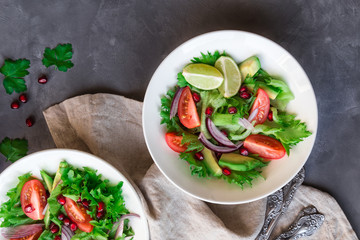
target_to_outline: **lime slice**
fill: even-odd
[[[240,71],[237,65],[233,59],[229,57],[221,56],[215,63],[215,67],[223,74],[224,78],[224,80],[221,86],[220,85],[219,90],[223,95],[224,97],[228,98],[233,96],[237,94],[240,88],[241,84],[241,76]]]
[[[193,86],[203,90],[209,90],[218,88],[222,83],[224,79],[224,78],[220,71],[214,67],[211,66],[206,64],[202,64],[198,63],[200,64],[190,64],[186,66],[183,70],[183,75],[188,83],[189,83]]]

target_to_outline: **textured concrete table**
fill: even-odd
[[[328,192],[337,199],[358,235],[360,234],[360,173],[360,132],[359,128],[360,116],[360,1],[298,1],[282,1],[208,0],[190,1],[162,0],[154,1],[136,0],[80,1],[34,1],[0,0],[0,65],[7,58],[27,58],[31,60],[30,74],[26,77],[28,88],[29,102],[17,110],[10,109],[10,104],[19,94],[8,95],[0,86],[0,141],[6,136],[11,138],[24,137],[28,139],[30,152],[55,147],[42,115],[42,110],[67,98],[82,94],[104,92],[118,94],[142,101],[148,83],[157,66],[173,49],[183,42],[197,35],[211,31],[225,29],[236,29],[254,32],[271,39],[287,49],[301,64],[311,80],[317,97],[319,112],[319,128],[315,146],[305,167],[307,172],[306,183]],[[60,43],[73,43],[75,67],[66,73],[45,69],[41,63],[41,56],[45,47],[53,47]],[[43,73],[49,74],[49,82],[44,85],[37,84],[37,77]],[[25,119],[32,114],[36,121],[33,127],[29,128],[25,125]],[[0,171],[10,164],[0,155]]]

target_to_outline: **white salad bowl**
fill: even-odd
[[[63,149],[52,149],[34,153],[24,157],[11,165],[0,174],[0,204],[8,200],[6,194],[8,190],[16,186],[18,182],[18,177],[26,173],[30,172],[37,178],[41,179],[40,170],[45,170],[46,172],[55,174],[61,161],[65,160],[76,168],[89,167],[94,169],[105,178],[110,180],[110,183],[116,184],[121,181],[123,181],[122,194],[124,198],[126,207],[131,213],[136,213],[140,215],[140,218],[131,218],[129,224],[133,229],[135,233],[134,240],[149,240],[149,231],[145,213],[138,195],[130,183],[120,172],[107,162],[91,154],[75,150]]]
[[[208,202],[223,204],[235,204],[251,202],[266,197],[282,187],[293,178],[306,162],[311,152],[316,137],[318,121],[318,113],[315,95],[308,77],[298,62],[283,48],[267,38],[248,32],[227,30],[207,33],[189,40],[178,47],[167,56],[159,66],[153,75],[146,92],[143,107],[143,130],[147,146],[154,161],[164,175],[179,188],[192,196]],[[236,62],[240,62],[253,55],[258,55],[263,69],[272,75],[279,76],[287,82],[295,97],[288,105],[287,112],[296,114],[298,119],[305,121],[312,135],[290,150],[290,155],[279,160],[271,161],[269,165],[263,169],[262,174],[266,180],[259,178],[254,181],[252,187],[245,186],[243,190],[237,185],[228,183],[221,179],[203,179],[192,176],[187,163],[179,158],[178,154],[170,149],[165,142],[166,125],[160,125],[160,113],[161,105],[160,98],[171,88],[173,89],[177,82],[176,76],[191,59],[200,55],[200,52],[213,52],[217,50],[224,51],[232,57]]]

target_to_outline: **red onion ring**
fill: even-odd
[[[259,109],[260,108],[256,108],[250,115],[248,118],[248,121],[251,123],[254,119],[258,113]]]
[[[7,239],[20,238],[24,238],[28,236],[32,235],[39,232],[43,230],[44,224],[31,224],[29,225],[22,225],[14,227],[9,227],[1,228],[1,233],[3,237]]]
[[[178,106],[180,97],[184,89],[185,88],[178,88],[174,96],[173,100],[171,104],[170,113],[170,119],[171,119],[177,114],[178,110]]]
[[[244,118],[239,118],[239,124],[246,128],[247,129],[254,130],[254,127],[251,123],[251,122]]]
[[[215,125],[211,120],[211,119],[207,117],[206,120],[206,126],[211,136],[218,142],[223,145],[227,147],[236,148],[236,145],[227,138]]]
[[[119,222],[119,226],[118,226],[115,236],[115,240],[117,237],[121,237],[123,233],[124,227],[124,220],[129,218],[132,217],[136,217],[140,218],[140,215],[139,215],[135,213],[130,213],[122,216],[121,217],[118,222]],[[116,222],[114,225],[117,224]]]
[[[213,151],[221,153],[228,153],[233,152],[239,149],[243,144],[243,143],[244,142],[240,141],[234,145],[237,147],[233,148],[220,146],[215,145],[212,143],[207,139],[206,138],[203,133],[200,133],[199,138],[198,138],[203,145],[207,148]]]
[[[70,228],[67,226],[63,225],[62,227],[61,234],[61,240],[72,240],[70,239],[74,236],[74,232],[72,232]]]

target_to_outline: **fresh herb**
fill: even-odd
[[[47,230],[44,230],[38,239],[39,240],[52,240],[54,239],[54,235],[55,234],[51,233],[51,231],[46,229]]]
[[[181,128],[178,123],[179,121],[178,117],[176,116],[171,119],[170,118],[170,113],[172,100],[174,97],[175,93],[173,90],[169,90],[166,95],[161,98],[161,110],[160,115],[162,119],[161,120],[161,124],[166,124],[167,130],[169,132],[175,132],[179,133],[182,132]]]
[[[66,71],[74,66],[74,65],[71,61],[73,53],[72,45],[69,43],[65,44],[58,44],[55,48],[51,49],[49,48],[45,48],[44,55],[42,62],[46,67],[49,67],[53,65],[60,71],[66,72]]]
[[[28,148],[28,141],[25,139],[10,139],[7,137],[5,137],[0,144],[0,151],[9,161],[14,162],[19,159],[23,157],[27,154]]]
[[[256,170],[254,169],[255,170],[245,171],[232,171],[232,173],[228,176],[222,175],[222,178],[226,180],[227,182],[236,184],[240,186],[243,190],[244,185],[248,184],[246,185],[252,186],[252,181],[260,177],[263,178],[265,178],[261,175],[261,171]]]
[[[26,59],[18,59],[16,60],[6,59],[4,64],[3,65],[0,69],[0,73],[2,73],[5,77],[3,81],[3,85],[5,89],[7,94],[12,94],[14,91],[18,93],[23,92],[27,90],[27,87],[25,82],[24,77],[30,73],[26,70],[30,67],[30,61]]]
[[[210,176],[210,174],[207,169],[207,168],[203,162],[201,161],[196,160],[194,156],[194,153],[190,152],[182,152],[184,153],[180,153],[180,159],[188,162],[189,163],[189,167],[191,171],[191,175],[195,175],[199,177],[200,178],[204,178]]]
[[[214,66],[216,61],[222,56],[227,56],[227,55],[224,50],[224,52],[220,54],[219,51],[215,51],[214,54],[211,54],[208,50],[207,54],[205,54],[201,52],[201,57],[194,57],[191,61],[191,62],[196,63],[201,63],[210,65]]]
[[[192,134],[186,133],[184,132],[182,136],[183,136],[181,143],[181,144],[186,145],[187,145],[187,152],[195,151],[197,152],[201,151],[204,147],[200,141],[198,140],[198,136]]]

